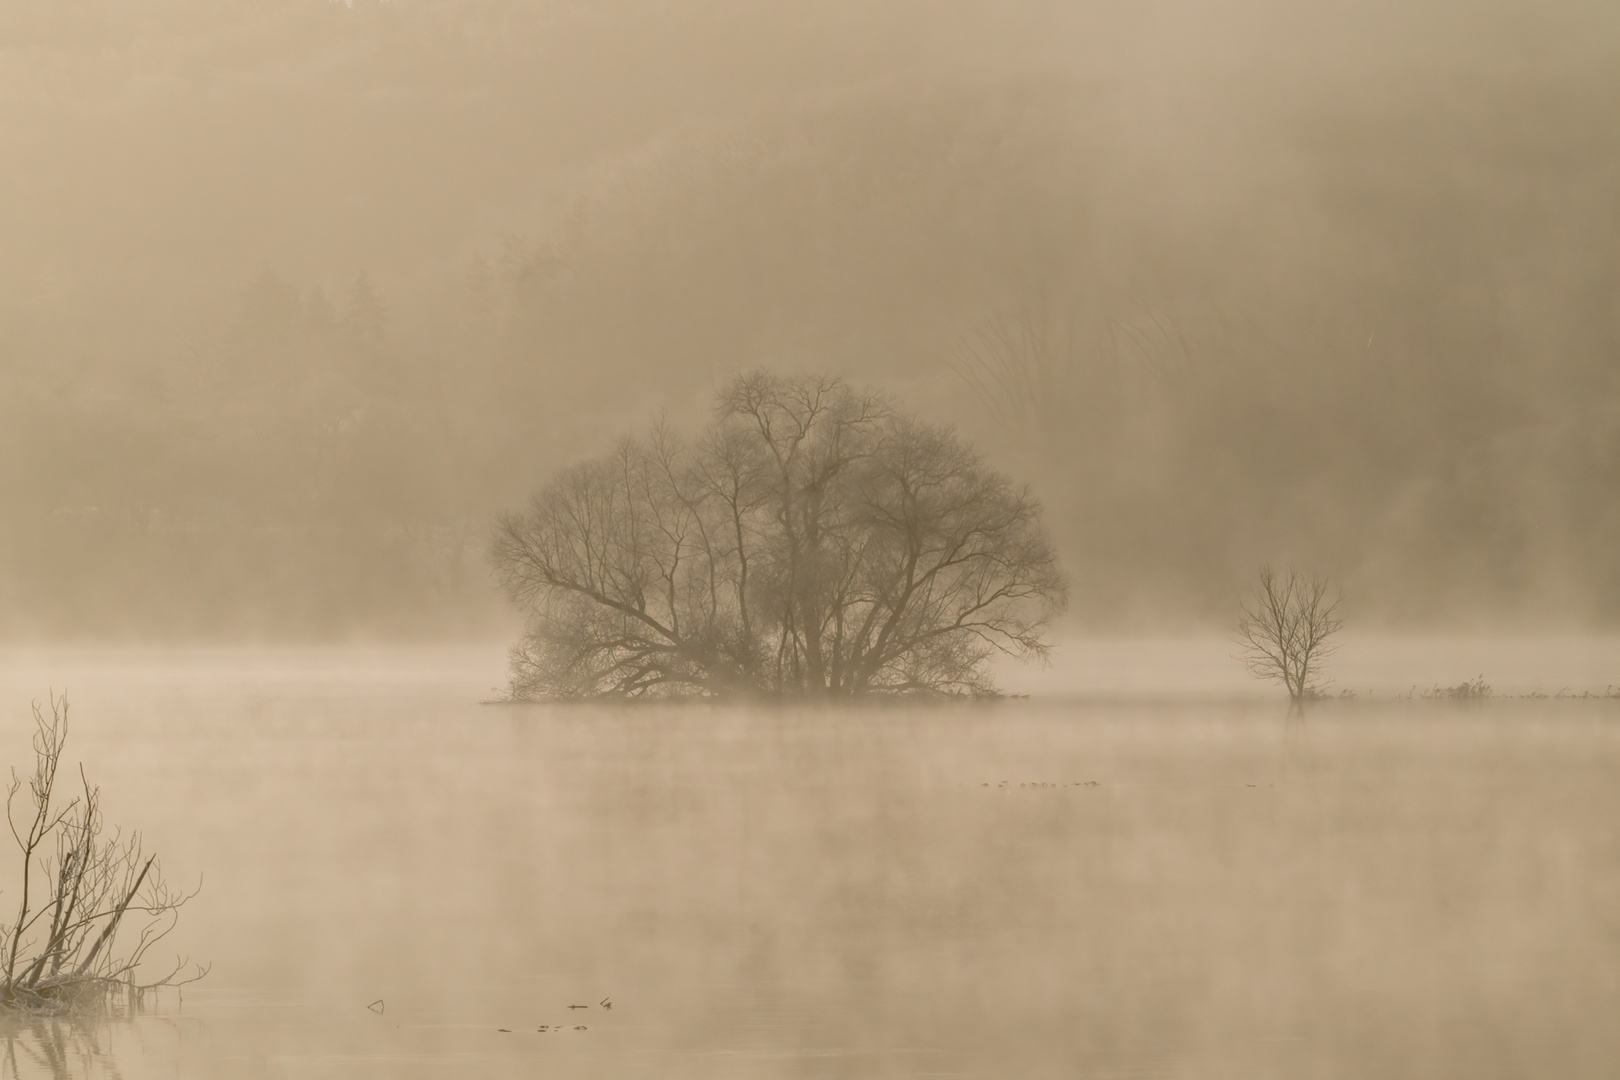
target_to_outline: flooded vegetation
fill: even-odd
[[[524,639],[510,651],[513,698],[565,699],[706,696],[856,700],[879,695],[987,696],[997,691],[986,670],[993,657],[1044,658],[1047,627],[1064,605],[1067,588],[1032,495],[995,472],[952,429],[920,422],[886,399],[823,376],[789,378],[758,372],[730,380],[717,394],[714,422],[695,440],[660,424],[644,439],[625,441],[613,455],[571,469],[534,496],[526,512],[503,517],[494,544],[495,571],[506,593],[528,617]]]
[[[14,772],[7,790],[6,815],[17,850],[12,882],[17,906],[14,919],[0,927],[0,1009],[17,1015],[96,1014],[115,1006],[137,1007],[148,993],[198,980],[207,973],[203,964],[182,975],[188,964],[181,959],[170,969],[142,967],[148,953],[172,931],[183,905],[195,895],[170,887],[156,855],[145,851],[138,831],[125,832],[104,822],[99,788],[91,784],[81,765],[76,776],[62,772],[68,733],[68,703],[65,696],[34,704],[33,769],[26,781]]]
[[[1620,6],[1609,0],[1222,0],[0,0],[0,765],[14,770],[11,862],[0,857],[0,1078],[893,1077],[1599,1078],[1616,1073],[1620,910],[1620,363]]]

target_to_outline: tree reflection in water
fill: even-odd
[[[15,1015],[6,1017],[0,1024],[0,1035],[4,1041],[4,1056],[0,1076],[8,1080],[47,1075],[54,1080],[69,1080],[91,1077],[98,1060],[110,1076],[117,1072],[105,1058],[101,1044],[100,1021],[80,1017]]]
[[[46,1014],[7,1010],[0,1014],[0,1080],[117,1080],[122,1077],[113,1043],[116,1032],[136,1032],[140,1030],[130,1022],[139,1017],[148,1022],[155,1019],[149,995],[130,995],[120,992],[102,1008],[86,1012]]]

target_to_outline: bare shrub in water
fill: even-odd
[[[993,471],[951,431],[898,414],[887,401],[824,377],[789,379],[760,373],[737,378],[720,393],[716,421],[691,442],[663,428],[564,474],[499,526],[493,559],[505,590],[529,615],[528,633],[512,651],[511,691],[517,698],[721,694],[854,696],[902,692],[993,693],[985,668],[990,655],[1043,656],[1045,625],[1064,603],[1065,585],[1031,495]]]
[[[1485,681],[1482,673],[1474,679],[1449,687],[1436,687],[1422,692],[1421,697],[1428,699],[1444,699],[1458,701],[1479,701],[1492,697],[1494,693],[1493,688]]]
[[[137,972],[148,951],[172,930],[180,908],[193,894],[174,891],[165,883],[157,857],[144,852],[139,834],[106,833],[100,807],[100,794],[79,769],[79,790],[64,805],[58,791],[59,768],[68,728],[66,699],[52,697],[48,715],[35,703],[34,771],[27,783],[26,811],[18,813],[24,782],[13,769],[7,802],[8,823],[20,853],[20,896],[16,918],[0,929],[0,1008],[54,1012],[102,1004],[114,993],[125,992],[133,998],[156,987],[183,984],[207,973],[200,966],[190,978],[182,979],[183,960],[158,978],[142,982]]]
[[[1238,657],[1255,677],[1282,683],[1295,703],[1317,696],[1325,685],[1320,669],[1322,663],[1336,648],[1334,638],[1343,625],[1338,599],[1331,595],[1326,579],[1289,569],[1281,574],[1264,565],[1254,592],[1245,604],[1235,630],[1241,650]]]

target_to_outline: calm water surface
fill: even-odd
[[[1380,694],[1316,707],[1302,745],[1284,754],[1282,703],[1232,696],[1242,683],[1143,695],[1141,649],[1092,664],[1101,696],[971,706],[773,713],[721,707],[571,708],[477,704],[502,677],[499,648],[300,651],[13,651],[0,655],[0,762],[27,766],[28,702],[66,684],[74,707],[70,752],[102,786],[108,821],[142,829],[175,880],[204,879],[169,949],[214,962],[208,979],[131,1020],[0,1025],[2,1075],[96,1077],[1289,1077],[1613,1077],[1620,1051],[1620,700],[1501,699],[1465,707]],[[1403,646],[1389,653],[1401,679],[1421,668]],[[1600,642],[1579,661],[1597,673],[1612,656]],[[1532,664],[1501,679],[1536,682]]]

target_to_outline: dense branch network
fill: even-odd
[[[1263,566],[1254,593],[1245,605],[1236,628],[1241,651],[1239,657],[1254,676],[1283,684],[1293,701],[1301,701],[1321,691],[1321,664],[1337,647],[1333,639],[1344,624],[1336,597],[1331,596],[1327,580],[1290,569],[1280,574],[1269,566]]]
[[[752,374],[723,389],[715,422],[694,441],[660,427],[562,475],[498,528],[494,561],[504,589],[530,616],[526,637],[512,650],[512,692],[517,696],[569,697],[661,694],[860,695],[878,692],[991,693],[985,663],[992,654],[1044,656],[1043,629],[1064,602],[1065,588],[1033,498],[985,465],[952,431],[903,416],[878,396],[856,392],[838,380]]]
[[[58,792],[59,767],[68,729],[66,698],[52,698],[48,713],[35,704],[34,771],[26,783],[14,772],[7,791],[7,821],[21,858],[16,918],[0,927],[0,1007],[36,1011],[75,1007],[101,1001],[109,990],[122,989],[134,995],[159,986],[179,985],[201,977],[207,970],[199,967],[191,977],[181,977],[184,961],[156,977],[139,974],[147,953],[173,929],[179,910],[192,895],[168,886],[157,857],[145,852],[139,835],[106,830],[100,808],[100,793],[79,770],[78,792],[65,800]],[[17,797],[26,786],[28,807],[20,815]]]

